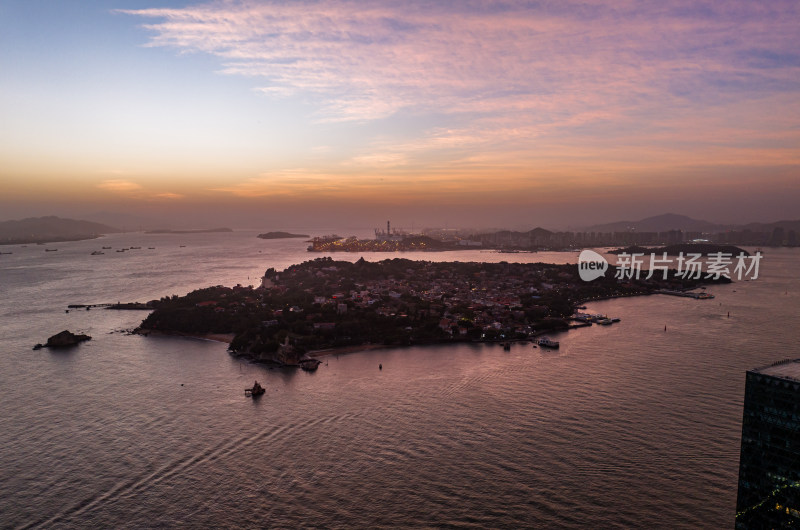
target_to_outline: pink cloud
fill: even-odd
[[[97,187],[106,191],[121,193],[126,193],[137,192],[141,190],[142,186],[136,183],[130,181],[119,179],[107,179],[98,184]]]
[[[433,117],[437,123],[412,140],[377,139],[343,164],[389,167],[427,165],[435,170],[437,160],[473,168],[539,164],[588,169],[601,160],[640,167],[648,157],[657,168],[674,164],[677,154],[691,160],[712,159],[798,164],[797,156],[764,147],[741,149],[741,138],[777,137],[778,143],[798,147],[796,106],[784,106],[800,96],[797,30],[800,12],[797,2],[697,4],[687,0],[646,4],[630,1],[557,2],[534,8],[528,2],[434,4],[416,1],[367,3],[354,1],[311,2],[220,1],[177,9],[147,9],[124,11],[150,20],[151,46],[168,46],[183,52],[202,52],[219,57],[223,74],[252,77],[254,88],[268,97],[306,96],[318,105],[318,121],[372,120],[402,114]],[[644,158],[635,162],[632,149]]]

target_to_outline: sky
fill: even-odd
[[[187,225],[310,226],[315,224],[380,226],[390,217],[395,225],[562,227],[645,217],[670,212],[722,223],[800,219],[800,3],[794,1],[469,1],[325,1],[1,0],[0,5],[0,220],[50,214],[76,216],[92,212],[123,212]]]

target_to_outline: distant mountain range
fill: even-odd
[[[721,229],[729,229],[729,226],[724,227],[707,221],[698,220],[682,215],[668,213],[651,217],[637,221],[619,221],[611,223],[601,224],[590,226],[584,230],[588,232],[627,232],[631,231],[642,232],[665,232],[671,230],[694,231],[705,232],[718,231]]]
[[[686,232],[718,233],[730,230],[760,232],[770,233],[776,228],[782,228],[786,231],[793,230],[800,232],[800,220],[789,220],[770,223],[752,223],[744,225],[717,224],[706,221],[694,219],[684,215],[667,213],[661,215],[650,217],[637,221],[620,221],[611,223],[594,225],[586,228],[582,231],[607,233],[614,232],[666,232],[672,230],[680,230]]]
[[[736,227],[737,230],[749,230],[753,232],[771,232],[776,228],[781,228],[785,231],[793,230],[796,232],[800,233],[800,220],[784,220],[771,223],[752,223]]]
[[[103,234],[121,232],[116,228],[95,222],[61,218],[53,216],[30,218],[0,222],[0,243],[6,244],[79,240],[93,238]]]
[[[793,231],[800,234],[800,220],[786,220],[769,223],[752,223],[741,225],[723,225],[695,219],[682,215],[668,213],[643,219],[638,221],[620,221],[612,223],[600,224],[572,231],[601,233],[648,232],[662,233],[672,230],[680,230],[684,232],[719,233],[733,230],[770,234],[777,228],[781,228],[786,233]],[[0,222],[0,244],[6,244],[76,240],[93,238],[105,234],[121,232],[118,228],[98,222],[61,218],[54,216],[48,216]],[[550,241],[555,232],[540,228],[523,232],[503,230],[473,236],[486,244],[495,244],[503,242],[524,242],[528,245]],[[142,221],[143,219],[132,216],[121,215],[116,219],[128,221]],[[115,217],[106,212],[102,217]]]

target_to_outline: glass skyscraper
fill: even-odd
[[[765,367],[747,371],[743,415],[736,522],[736,529],[765,528],[800,528],[800,359],[781,361]]]

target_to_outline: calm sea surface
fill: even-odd
[[[379,350],[327,357],[316,373],[271,369],[230,358],[225,344],[188,339],[139,337],[125,334],[145,317],[145,312],[64,310],[68,304],[143,301],[211,285],[256,284],[267,267],[281,268],[313,257],[302,240],[258,240],[252,231],[229,234],[171,235],[120,234],[92,241],[1,248],[0,286],[0,527],[107,527],[214,526],[344,527],[429,526],[481,527],[728,528],[733,525],[745,369],[800,355],[798,249],[767,249],[758,280],[708,288],[717,298],[705,301],[657,295],[592,303],[587,310],[622,318],[621,323],[556,334],[562,349],[549,351],[518,343],[508,352],[490,344]],[[575,263],[576,253],[502,254],[467,250],[459,253],[404,253],[403,257],[437,260]],[[64,329],[92,334],[93,340],[69,351],[31,350],[31,346]],[[268,393],[257,401],[243,398],[243,389],[256,379],[265,384]],[[88,254],[102,245],[115,247],[96,257]],[[402,254],[376,254],[364,257],[374,261]],[[359,254],[337,254],[336,259],[358,260]],[[116,253],[122,246],[144,248]]]

